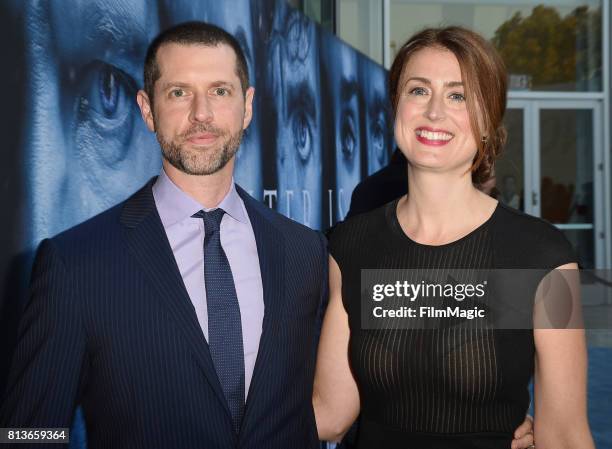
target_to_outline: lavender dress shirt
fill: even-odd
[[[234,280],[241,316],[245,369],[245,402],[252,377],[260,340],[264,313],[263,288],[256,243],[252,226],[243,202],[236,190],[232,179],[231,188],[218,206],[226,212],[220,225],[221,243],[228,259]],[[193,198],[176,186],[163,170],[152,188],[155,203],[184,283],[194,308],[205,338],[208,340],[208,321],[204,271],[203,247],[205,231],[202,218],[191,218],[197,212],[205,208]]]

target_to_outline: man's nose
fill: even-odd
[[[210,100],[206,94],[195,94],[194,99],[192,104],[191,115],[190,120],[196,122],[210,122],[214,117],[214,113],[212,105]]]

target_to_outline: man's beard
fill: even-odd
[[[155,133],[161,148],[163,157],[173,166],[177,169],[189,175],[208,175],[213,174],[225,167],[236,153],[240,145],[243,134],[242,128],[234,134],[230,134],[222,130],[211,125],[201,123],[195,125],[186,132],[181,134],[174,140],[168,140],[159,132]],[[192,148],[188,148],[184,143],[192,136],[201,133],[212,133],[217,135],[220,141],[214,146],[209,147],[200,150]]]

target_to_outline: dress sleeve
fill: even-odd
[[[342,222],[335,226],[328,235],[328,249],[329,253],[339,265],[341,272],[345,261],[345,256],[347,252],[347,235],[346,223]]]
[[[553,225],[549,224],[543,229],[539,239],[540,245],[540,251],[542,259],[541,264],[544,268],[553,269],[569,263],[578,263],[578,258],[572,245],[564,233]]]

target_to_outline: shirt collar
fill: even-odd
[[[248,224],[248,219],[243,202],[237,192],[233,178],[230,189],[218,206],[213,208],[204,208],[199,202],[183,191],[170,179],[162,168],[161,173],[152,188],[154,199],[164,228],[167,228],[191,216],[201,210],[209,211],[217,208],[221,208],[230,216],[234,219],[242,223]]]

